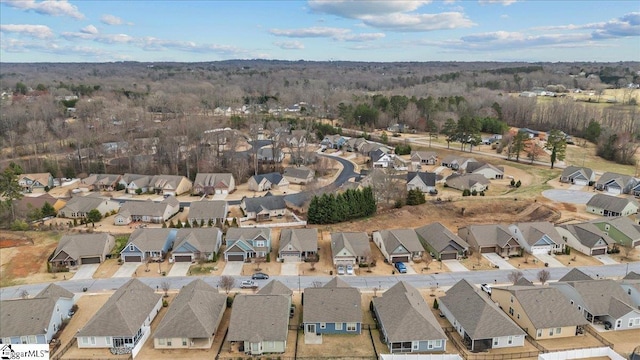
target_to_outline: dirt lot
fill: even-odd
[[[611,331],[598,332],[602,337],[614,344],[615,351],[622,355],[626,358],[633,352],[636,347],[640,346],[640,329],[633,330]]]
[[[592,335],[587,333],[581,335],[575,336],[552,339],[539,340],[538,343],[545,348],[551,351],[557,351],[581,348],[606,346],[597,339]]]
[[[55,249],[62,234],[56,232],[16,232],[0,231],[0,286],[8,286],[20,284],[27,284],[51,281],[63,275],[59,274],[52,274],[47,272],[47,261],[49,257]]]

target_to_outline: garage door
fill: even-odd
[[[284,262],[297,262],[301,261],[299,256],[296,252],[296,254],[286,253],[282,253],[281,256]]]
[[[406,256],[397,256],[392,258],[392,262],[394,263],[399,262],[409,262],[409,257],[408,255]]]
[[[609,188],[608,186],[607,191],[607,193],[617,195],[621,194],[621,189],[617,188]]]
[[[495,248],[493,247],[482,247],[481,249],[481,253],[490,253],[495,252]]]
[[[596,249],[592,250],[592,255],[601,255],[606,254],[606,248],[602,248],[600,249]]]
[[[124,262],[142,262],[142,260],[141,256],[125,256],[124,258]]]
[[[81,261],[82,264],[99,264],[101,261],[100,257],[88,257],[86,258],[82,258]]]
[[[222,190],[220,189],[216,189],[215,192],[215,194],[222,194]]]
[[[227,257],[227,261],[244,261],[244,255],[240,254],[228,254]]]
[[[588,181],[583,179],[574,179],[574,184],[577,185],[584,186],[588,185]]]
[[[457,257],[457,253],[443,253],[445,254],[441,254],[441,260],[455,260]]]
[[[552,248],[546,248],[534,247],[536,248],[532,248],[532,253],[533,255],[548,254],[551,249]]]
[[[189,255],[176,255],[178,256],[174,256],[174,261],[177,262],[190,262],[192,261],[192,257]]]

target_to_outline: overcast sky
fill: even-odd
[[[449,0],[439,1],[382,0],[234,1],[131,1],[0,0],[0,62],[102,62],[128,60],[137,61],[210,61],[230,59],[248,59],[386,61],[607,61],[640,60],[640,1]]]

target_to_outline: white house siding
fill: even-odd
[[[502,175],[494,170],[487,168],[488,169],[483,169],[473,172],[476,174],[480,174],[484,176],[485,178],[490,179],[496,179],[497,174],[498,175]]]
[[[284,353],[286,348],[286,341],[264,341],[260,343],[261,351],[257,352],[253,352],[252,354],[257,355],[265,353]],[[250,353],[252,350],[250,341],[244,341],[244,346],[245,352],[249,351]]]
[[[207,349],[211,347],[212,343],[212,338],[208,338],[208,342],[203,342],[203,339],[198,339],[194,340],[189,338],[154,338],[154,348],[157,349]],[[186,345],[183,345],[183,341],[186,341]],[[199,344],[202,346],[195,346],[195,344]],[[167,345],[170,343],[172,345]]]
[[[356,263],[356,257],[345,249],[344,249],[334,256],[334,265],[355,265]]]
[[[504,348],[513,347],[524,346],[525,339],[525,335],[515,335],[513,336],[505,336],[501,337],[493,338],[492,344],[492,348]],[[509,340],[512,340],[510,345]]]
[[[51,317],[47,331],[45,335],[46,337],[47,343],[50,342],[53,337],[60,328],[61,324],[64,319],[68,318],[68,314],[74,302],[73,299],[59,298],[57,302]]]
[[[640,329],[640,313],[636,312],[631,312],[618,319],[614,319],[609,317],[612,324],[612,330],[625,330]]]
[[[114,218],[114,224],[117,225],[127,225],[131,223],[131,218],[120,215],[116,215]]]

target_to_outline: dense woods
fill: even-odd
[[[349,189],[344,192],[335,195],[332,193],[313,197],[309,205],[308,214],[308,222],[311,224],[331,224],[374,215],[376,212],[376,201],[371,187],[367,187],[361,190],[357,190]]]

